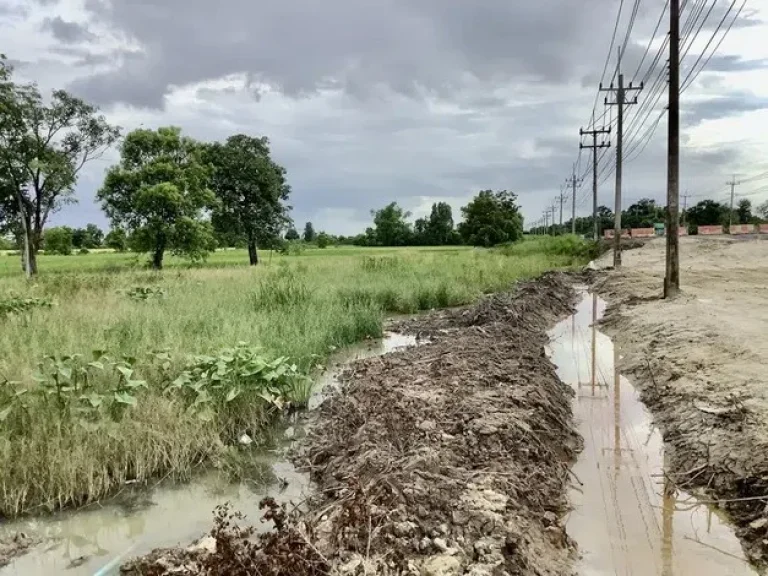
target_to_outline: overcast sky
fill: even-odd
[[[212,141],[239,132],[270,137],[275,159],[287,168],[292,190],[293,217],[300,228],[306,220],[332,233],[350,234],[362,231],[370,222],[369,211],[395,200],[419,217],[436,201],[449,201],[456,213],[479,189],[508,189],[517,192],[528,224],[537,219],[558,193],[578,156],[579,130],[589,119],[611,40],[619,0],[472,0],[121,0],[0,0],[0,48],[16,66],[19,79],[35,80],[44,92],[63,87],[100,106],[110,120],[126,128],[177,125],[193,137]],[[683,95],[682,189],[699,196],[721,199],[733,171],[745,178],[768,169],[768,0],[751,0],[705,71]],[[666,122],[663,116],[646,147],[624,167],[624,191],[627,204],[644,196],[664,201],[666,170]],[[659,34],[639,74],[635,73],[664,6],[664,0],[642,0],[622,65],[628,80],[640,81],[663,36]],[[116,152],[89,167],[77,185],[78,204],[66,207],[53,217],[56,224],[108,223],[93,199],[107,167],[118,158]],[[718,1],[683,63],[683,79],[707,43],[730,1]],[[589,178],[577,195],[579,215],[591,210]],[[634,2],[626,0],[616,43],[622,45]],[[613,178],[600,187],[600,203],[613,206]],[[746,195],[768,185],[764,179],[736,189]],[[658,114],[653,113],[637,135],[650,133]],[[708,0],[687,0],[689,13]],[[605,80],[610,81],[617,58],[612,57]],[[749,198],[762,202],[768,194],[760,191]],[[587,153],[580,159],[580,173],[589,164]],[[642,104],[651,86],[637,96]],[[669,29],[666,15],[659,30]]]

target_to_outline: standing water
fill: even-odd
[[[219,505],[228,502],[255,524],[261,517],[259,502],[269,495],[280,503],[300,503],[311,493],[308,475],[297,471],[287,459],[285,453],[291,439],[300,436],[302,431],[297,424],[289,428],[277,450],[265,451],[257,456],[255,476],[247,482],[231,483],[225,474],[212,471],[201,475],[188,484],[161,483],[149,490],[143,488],[127,489],[107,502],[57,514],[49,517],[27,518],[14,522],[0,525],[0,537],[22,532],[42,540],[42,544],[0,570],[0,576],[111,576],[119,573],[119,566],[129,558],[139,556],[161,547],[187,546],[211,529],[214,509]],[[322,401],[323,389],[338,385],[338,376],[345,366],[352,361],[384,354],[396,349],[416,344],[415,338],[396,334],[386,334],[384,339],[344,349],[335,355],[327,372],[318,379],[309,408],[314,408]]]
[[[717,511],[698,502],[694,496],[677,490],[669,480],[662,439],[631,383],[617,372],[618,351],[608,337],[597,330],[596,324],[605,311],[605,302],[596,296],[585,294],[574,315],[558,324],[550,333],[549,353],[561,380],[575,389],[574,413],[580,434],[584,437],[584,449],[572,470],[580,482],[570,494],[574,509],[567,522],[567,532],[577,542],[581,556],[578,569],[580,576],[737,576],[758,574],[747,562],[735,534]]]

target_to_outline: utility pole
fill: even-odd
[[[572,176],[566,179],[566,183],[572,187],[572,218],[571,233],[575,235],[576,233],[576,225],[575,221],[576,217],[576,189],[578,184],[580,184],[580,180],[576,176],[576,165],[574,162],[572,170]]]
[[[561,192],[559,196],[560,208],[559,227],[561,235],[563,232],[563,204],[565,200],[566,196],[563,190],[563,187],[561,187]]]
[[[731,187],[730,199],[729,222],[729,232],[732,225],[735,191],[735,187],[741,183],[736,180],[736,176],[735,173],[732,180],[725,183]]]
[[[557,199],[555,199],[555,200],[550,207],[550,209],[552,213],[552,235],[555,236],[556,234],[555,222],[556,206]]]
[[[627,92],[643,90],[643,83],[638,87],[633,87],[631,81],[628,87],[624,87],[624,77],[621,71],[621,62],[619,58],[618,67],[618,87],[614,88],[613,84],[608,88],[599,87],[600,91],[615,93],[615,102],[609,102],[606,96],[605,105],[616,105],[618,109],[617,140],[616,147],[616,170],[615,203],[614,268],[619,268],[621,264],[621,204],[623,157],[623,119],[625,105],[637,104],[637,97],[630,101],[626,100]]]
[[[673,298],[679,294],[680,281],[679,276],[679,234],[678,229],[679,213],[679,125],[680,67],[680,0],[670,0],[669,71],[668,122],[668,171],[667,194],[666,235],[666,269],[664,285],[664,298]]]
[[[687,230],[687,199],[693,196],[687,191],[682,195],[683,199],[682,224],[682,226]]]
[[[544,213],[545,218],[544,219],[544,234],[546,235],[548,234],[549,220],[549,209],[546,209]]]
[[[598,164],[597,153],[598,149],[610,147],[610,141],[602,141],[598,146],[597,139],[598,135],[606,134],[610,135],[611,131],[610,126],[608,129],[602,128],[597,130],[594,126],[594,115],[593,117],[592,130],[588,130],[580,129],[580,136],[588,135],[592,135],[592,145],[586,145],[580,142],[580,149],[590,148],[592,151],[593,161],[593,238],[595,242],[599,241],[599,225],[597,216],[598,198]]]

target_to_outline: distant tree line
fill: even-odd
[[[685,225],[691,234],[696,234],[698,226],[721,225],[727,227],[732,217],[733,224],[756,224],[768,221],[768,201],[754,209],[750,200],[745,198],[738,202],[732,213],[728,204],[711,200],[704,200],[680,212],[681,224]],[[665,207],[657,205],[654,200],[646,198],[638,201],[622,211],[622,229],[639,228],[651,228],[657,223],[665,223]],[[604,229],[614,229],[614,212],[605,206],[599,206],[597,211],[599,232],[602,237]],[[577,234],[591,236],[593,232],[593,219],[591,215],[586,217],[577,217],[575,221]],[[571,219],[563,222],[562,231],[571,232]],[[560,230],[560,225],[554,225],[555,230]]]

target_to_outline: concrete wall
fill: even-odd
[[[655,232],[654,228],[635,228],[630,230],[631,238],[650,238],[655,237]]]
[[[698,235],[723,235],[723,226],[698,226]]]

